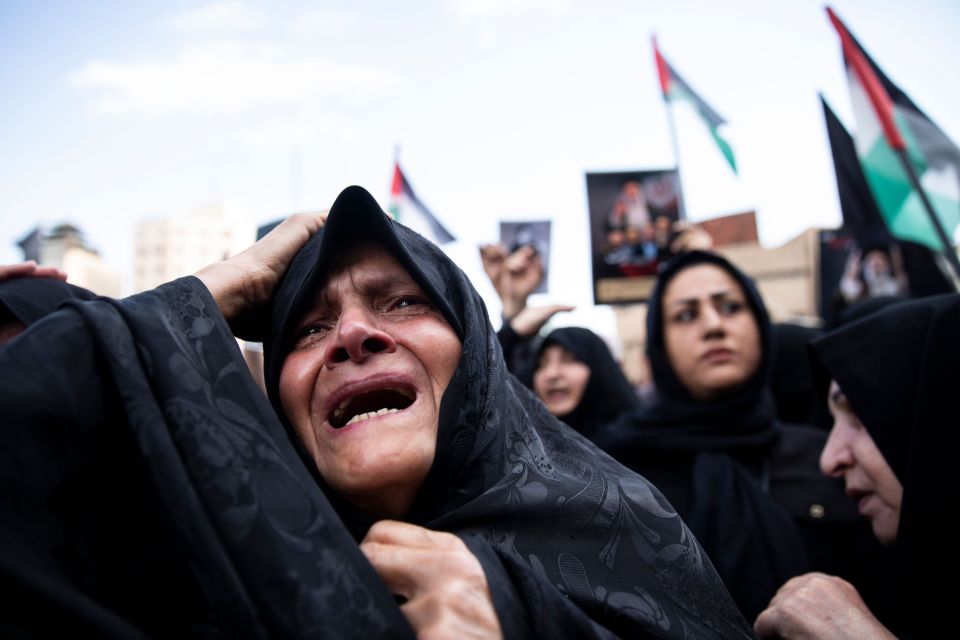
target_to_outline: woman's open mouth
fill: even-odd
[[[357,389],[356,393],[349,394],[338,400],[335,407],[329,414],[327,420],[331,427],[338,429],[364,420],[383,415],[400,412],[412,405],[416,399],[416,393],[413,389],[401,387],[383,387],[367,390]]]
[[[567,398],[570,394],[569,390],[565,389],[557,388],[547,390],[545,395],[549,400],[554,401],[558,401]]]

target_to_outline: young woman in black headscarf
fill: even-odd
[[[637,394],[627,380],[603,339],[588,329],[576,327],[563,327],[550,332],[540,343],[533,364],[517,375],[537,396],[552,414],[587,438],[592,438],[601,425],[611,422],[624,412],[638,408],[640,403]]]
[[[461,271],[431,243],[388,219],[365,190],[350,187],[334,203],[327,227],[303,246],[290,266],[272,239],[220,267],[125,300],[82,303],[52,316],[0,353],[0,411],[10,417],[0,462],[5,499],[0,520],[0,578],[18,597],[3,602],[2,628],[51,631],[57,619],[29,615],[39,608],[56,609],[76,627],[114,634],[200,632],[250,636],[401,636],[452,619],[466,624],[456,636],[491,622],[484,612],[495,611],[495,628],[508,637],[749,637],[747,628],[701,549],[659,492],[551,417],[527,390],[507,374],[482,302]],[[266,351],[268,393],[280,417],[258,395],[223,318],[238,332],[258,321],[249,303],[273,299]],[[297,247],[312,230],[280,225]],[[451,574],[467,576],[451,590],[434,588]],[[90,370],[78,383],[67,383],[78,370]],[[389,592],[406,599],[399,609]]]
[[[504,313],[502,326],[497,335],[508,369],[539,397],[551,414],[590,439],[601,425],[610,422],[624,412],[639,407],[639,397],[626,378],[604,340],[588,329],[576,327],[558,328],[542,339],[538,334],[545,323],[556,313],[574,309],[566,305],[551,305],[543,307],[527,307],[527,298],[542,282],[543,268],[539,255],[529,247],[521,247],[508,254],[504,247],[495,245],[481,246],[481,258],[488,276],[501,299]]]
[[[875,535],[882,543],[892,546],[894,567],[883,604],[871,612],[854,588],[840,578],[810,573],[786,583],[756,622],[756,630],[762,637],[843,639],[893,637],[877,618],[881,618],[899,638],[940,638],[954,626],[954,592],[949,581],[960,569],[951,539],[944,539],[957,486],[956,455],[960,442],[955,422],[960,354],[960,296],[949,295],[898,304],[828,334],[813,344],[814,358],[822,368],[820,389],[827,396],[835,422],[820,462],[824,473],[844,479],[847,493],[858,500],[858,510],[870,520]]]
[[[818,567],[850,575],[849,560],[855,556],[853,543],[866,533],[852,503],[835,481],[820,475],[816,462],[826,434],[813,428],[779,424],[769,386],[772,363],[772,331],[763,303],[754,283],[721,256],[696,250],[676,258],[661,274],[648,302],[647,351],[658,402],[621,418],[598,435],[595,441],[607,452],[654,483],[675,506],[712,559],[735,601],[747,617],[756,616],[786,579]]]

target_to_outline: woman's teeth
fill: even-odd
[[[374,417],[391,413],[398,413],[400,410],[393,408],[383,408],[378,410],[359,414],[354,416],[343,425],[345,426]]]

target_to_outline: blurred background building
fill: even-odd
[[[207,205],[196,209],[185,215],[150,219],[139,222],[136,227],[134,265],[134,291],[138,292],[150,289],[176,278],[188,275],[209,264],[236,254],[252,244],[256,238],[254,226],[231,214],[221,205]]]
[[[99,295],[117,297],[121,295],[122,276],[106,264],[96,249],[89,245],[80,229],[72,224],[64,222],[47,231],[37,227],[17,243],[23,252],[23,260],[34,260],[39,264],[59,268],[68,274],[70,283],[90,290]]]

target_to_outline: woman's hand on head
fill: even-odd
[[[407,599],[400,608],[420,639],[445,638],[502,638],[502,633],[483,568],[461,539],[452,534],[434,531],[404,522],[384,520],[375,523],[359,547],[392,592]]]
[[[195,274],[209,290],[234,334],[243,339],[262,340],[266,333],[268,321],[266,307],[273,293],[297,252],[326,223],[325,213],[300,213],[290,216],[259,241],[244,251],[226,260],[208,265]]]
[[[63,271],[54,267],[42,266],[38,266],[34,260],[8,265],[0,265],[0,282],[25,277],[32,277],[51,278],[63,281],[67,281],[67,274]]]
[[[766,609],[755,619],[754,630],[760,638],[853,640],[863,638],[882,640],[895,638],[870,611],[854,587],[842,579],[820,573],[809,573],[791,579],[780,588]]]

